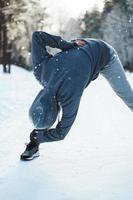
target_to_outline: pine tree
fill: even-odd
[[[100,25],[101,27],[101,15],[100,11],[96,8],[94,8],[92,12],[87,11],[82,19],[81,27],[82,29],[82,36],[85,37],[90,37],[101,38]]]
[[[101,31],[103,34],[103,39],[107,41],[112,45],[114,46],[117,51],[124,66],[126,68],[130,70],[133,70],[133,51],[132,47],[133,39],[133,4],[132,0],[120,0],[122,1],[115,0],[110,1],[105,1],[105,6],[103,14],[102,18],[103,17],[104,18],[103,22],[101,26]],[[108,13],[108,4],[111,8]]]
[[[87,11],[82,20],[83,21],[82,26],[82,35],[86,37],[91,37],[100,38],[106,41],[112,45],[116,49],[125,68],[126,68],[131,71],[133,71],[133,50],[132,46],[133,40],[133,1],[131,0],[120,0],[122,1],[116,0],[105,0],[105,5],[102,13],[98,13],[96,9],[91,12],[91,13]]]

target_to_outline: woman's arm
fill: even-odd
[[[37,133],[36,138],[39,143],[50,142],[56,141],[63,140],[71,128],[74,122],[77,115],[78,110],[80,102],[80,97],[75,100],[72,100],[63,104],[61,104],[62,108],[62,116],[61,121],[57,124],[56,128],[48,129],[44,129],[40,130],[38,129]]]
[[[60,36],[53,35],[46,32],[40,31],[38,31],[40,38],[41,41],[42,39],[42,44],[45,46],[49,46],[53,48],[57,48],[63,50],[67,50],[76,46],[78,45],[73,41],[67,41],[65,40]]]
[[[40,83],[42,86],[43,84],[43,78],[44,62],[53,57],[49,52],[48,52],[46,47],[49,46],[54,48],[58,48],[62,50],[67,50],[71,48],[75,47],[76,43],[72,42],[69,42],[63,39],[59,36],[52,35],[48,33],[41,31],[34,31],[32,35],[32,66],[33,72],[36,78]]]

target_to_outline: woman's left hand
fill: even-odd
[[[78,39],[74,41],[77,45],[78,46],[82,46],[86,44],[87,42],[83,40]]]

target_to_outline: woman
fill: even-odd
[[[36,78],[43,87],[35,99],[29,111],[29,114],[35,128],[30,135],[30,141],[25,150],[21,156],[21,160],[30,160],[38,156],[39,156],[39,144],[42,143],[63,140],[69,131],[76,117],[83,92],[90,82],[96,79],[100,73],[105,77],[118,96],[122,99],[129,108],[133,111],[133,91],[127,79],[122,65],[115,49],[104,41],[90,38],[81,38],[73,40],[69,42],[64,40],[59,36],[52,35],[41,31],[35,31],[32,36],[32,52],[33,72]],[[61,49],[61,51],[53,56],[47,52],[46,46],[48,46]],[[62,108],[62,117],[55,128],[50,128],[55,122],[60,111]]]

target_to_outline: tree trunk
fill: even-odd
[[[7,23],[10,19],[10,16],[6,15],[5,14],[5,13],[1,11],[0,14],[0,25],[1,23],[0,28],[0,45],[1,43],[0,52],[1,62],[3,65],[3,72],[5,73],[9,72],[8,73],[10,72],[10,67],[9,67],[8,67],[9,69],[7,70],[7,65],[8,63],[9,65],[10,66],[11,60],[10,62],[11,57],[11,53],[9,52],[8,51],[8,44],[7,29]],[[9,0],[0,0],[0,10],[4,9],[8,4],[9,6]],[[10,46],[9,49],[10,51]]]

